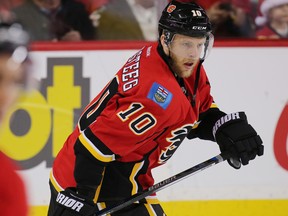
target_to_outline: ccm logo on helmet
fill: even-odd
[[[60,193],[58,193],[56,201],[57,202],[60,204],[72,209],[73,210],[78,211],[76,212],[80,212],[81,208],[85,205],[84,204],[78,201],[64,195]]]
[[[200,26],[193,26],[192,29],[195,30],[206,30],[207,28],[208,27]]]

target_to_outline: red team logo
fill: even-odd
[[[288,104],[286,104],[279,118],[276,128],[274,136],[274,149],[275,157],[277,161],[280,165],[283,168],[288,171],[288,150],[287,146],[288,128]]]
[[[176,8],[176,6],[174,5],[170,5],[167,9],[168,14],[169,13],[172,13]]]
[[[171,144],[163,150],[162,151],[159,159],[159,163],[161,164],[166,163],[167,160],[173,155],[184,139],[191,130],[193,126],[194,125],[184,125],[184,126],[173,131],[172,132],[172,137],[167,138],[167,142],[168,140]]]

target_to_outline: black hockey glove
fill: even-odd
[[[63,191],[59,192],[56,199],[57,204],[53,216],[93,216],[95,212],[99,210],[92,200],[90,200],[76,193],[76,188],[68,188]]]
[[[229,165],[238,170],[242,165],[246,165],[258,155],[259,156],[263,155],[264,151],[264,146],[262,145],[262,141],[260,137],[256,132],[252,126],[247,122],[247,118],[244,112],[236,112],[222,117],[216,122],[213,128],[213,133],[214,137],[220,148],[221,152],[227,152],[231,157],[228,161]]]

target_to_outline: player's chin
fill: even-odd
[[[182,70],[180,75],[178,75],[182,78],[187,78],[191,76],[193,71],[192,69],[187,70],[187,69],[183,70]]]

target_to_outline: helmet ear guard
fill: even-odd
[[[164,43],[168,46],[172,41],[175,34],[167,30],[163,30],[164,39]]]

